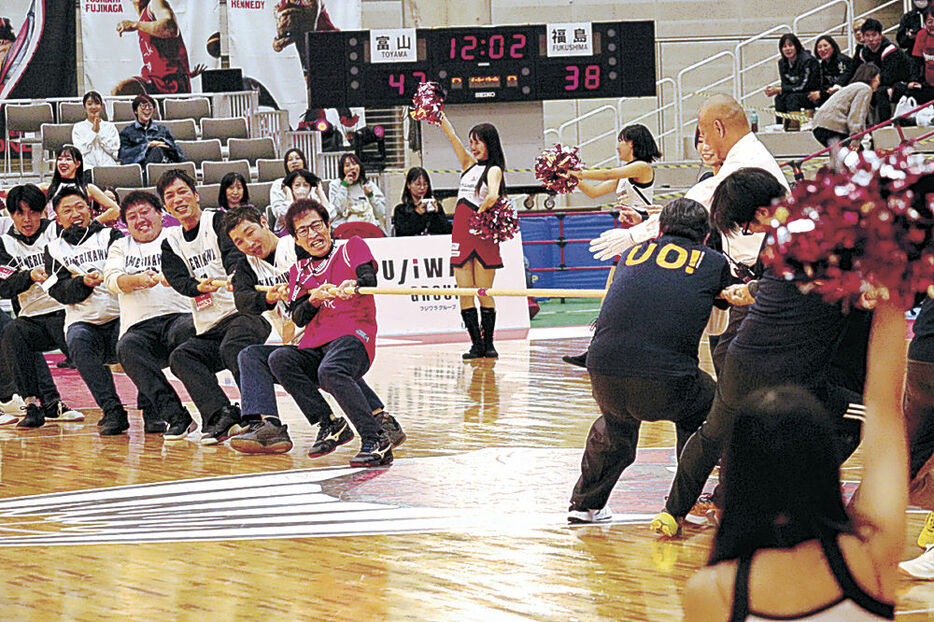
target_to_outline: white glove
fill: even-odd
[[[609,260],[620,254],[635,243],[629,229],[614,228],[603,232],[598,239],[591,240],[589,251],[594,254],[594,258],[601,261]]]

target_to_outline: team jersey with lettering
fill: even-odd
[[[111,245],[104,269],[104,285],[118,297],[120,309],[120,332],[121,336],[132,326],[142,321],[168,314],[191,313],[191,301],[168,286],[160,284],[153,287],[129,292],[122,291],[116,281],[120,276],[137,274],[149,270],[161,273],[162,242],[168,234],[169,228],[164,228],[156,239],[142,244],[129,236],[121,238]]]
[[[727,261],[720,253],[682,237],[662,234],[658,239],[640,243],[623,252],[597,321],[595,333],[587,355],[588,370],[602,375],[623,377],[660,378],[694,375],[698,369],[698,350],[700,339],[711,312],[714,298],[732,282]]]
[[[375,299],[369,295],[357,295],[347,300],[335,299],[322,302],[318,312],[309,323],[299,345],[302,349],[322,346],[342,336],[352,335],[363,343],[371,362],[375,359],[375,342],[377,330]],[[377,264],[369,248],[361,238],[353,237],[346,241],[335,240],[330,254],[322,259],[311,258],[300,260],[289,271],[289,286],[290,300],[296,300],[322,284],[327,283],[338,285],[347,280],[357,280],[356,267],[365,263]]]
[[[159,92],[177,93],[190,92],[189,64],[186,47],[181,35],[174,37],[156,37],[141,31],[137,31],[143,63],[141,74],[143,79],[154,84]],[[147,5],[140,15],[140,22],[153,22],[157,21]]]
[[[198,279],[227,279],[228,275],[224,266],[215,220],[222,218],[223,214],[217,210],[208,208],[203,210],[197,231],[192,240],[188,240],[182,227],[170,227],[163,243],[163,250],[167,244],[173,253],[183,260],[189,276]],[[196,333],[201,334],[207,331],[221,320],[237,311],[232,292],[223,287],[214,292],[192,297],[191,305]]]
[[[17,316],[30,317],[61,311],[65,308],[50,296],[40,284],[33,281],[30,274],[33,269],[44,268],[45,249],[50,242],[58,237],[58,229],[54,222],[43,219],[37,232],[31,239],[19,234],[13,225],[9,226],[0,238],[0,294],[5,298],[10,298]]]
[[[289,283],[289,272],[291,268],[297,261],[297,251],[294,239],[292,236],[280,238],[276,248],[271,257],[266,259],[245,254],[246,270],[250,270],[251,274],[242,276],[239,268],[234,283],[236,298],[237,294],[238,279],[245,276],[249,282],[248,286],[255,289],[255,285],[267,287]],[[282,339],[283,343],[298,343],[305,329],[297,329],[290,319],[286,304],[280,301],[271,310],[265,303],[265,293],[262,297],[263,305],[268,307],[263,313],[270,321]]]
[[[107,323],[119,317],[119,306],[115,295],[102,284],[92,288],[84,284],[82,276],[94,272],[103,273],[110,245],[123,235],[92,220],[89,228],[73,227],[63,232],[62,236],[50,241],[46,250],[46,269],[50,277],[42,284],[52,297],[65,305],[65,332],[72,323],[83,322],[99,325]]]

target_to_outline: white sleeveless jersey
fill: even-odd
[[[169,228],[164,228],[159,236],[153,241],[141,243],[128,236],[121,238],[111,245],[104,271],[105,285],[118,297],[121,321],[120,332],[121,337],[131,326],[143,321],[168,314],[191,313],[191,304],[188,298],[180,294],[170,286],[160,284],[150,288],[127,292],[122,292],[116,282],[120,276],[137,274],[149,270],[161,273],[162,242],[168,234]]]
[[[6,251],[13,259],[13,265],[9,266],[17,270],[30,271],[37,268],[44,268],[44,256],[46,248],[50,242],[58,237],[57,227],[54,222],[48,222],[46,228],[37,238],[33,244],[28,244],[18,237],[11,235],[11,226],[4,227],[5,233],[0,237],[0,241]],[[29,289],[17,295],[17,301],[20,308],[18,316],[31,317],[60,311],[65,308],[50,296],[38,283],[34,283]]]
[[[171,248],[185,263],[191,276],[197,279],[213,278],[224,279],[228,277],[223,265],[218,238],[214,228],[214,218],[222,218],[222,213],[215,209],[207,208],[202,213],[197,235],[193,241],[189,242],[184,238],[182,226],[170,227],[166,238]],[[233,294],[224,287],[210,294],[210,303],[199,310],[198,298],[191,299],[191,306],[196,333],[201,334],[207,331],[221,320],[236,312]]]
[[[279,239],[274,256],[274,265],[258,257],[246,255],[248,263],[255,275],[258,284],[266,287],[288,283],[290,269],[297,261],[297,255],[294,238],[287,236]],[[297,329],[290,319],[285,303],[280,301],[274,308],[263,313],[276,329],[282,339],[283,343],[292,343],[297,344],[305,329]]]
[[[653,176],[652,184],[644,188],[640,187],[637,189],[629,178],[619,179],[616,190],[616,204],[628,207],[642,209],[651,204],[654,199],[654,184],[655,180]]]
[[[77,245],[69,244],[63,237],[58,237],[48,243],[48,250],[56,265],[63,265],[74,275],[83,275],[95,271],[103,273],[113,230],[109,228],[103,228],[95,233],[88,235]],[[65,304],[65,329],[66,333],[70,325],[76,322],[84,322],[99,325],[112,321],[119,316],[119,306],[115,295],[102,284],[93,288],[92,294],[79,304]],[[51,287],[48,280],[44,285]],[[49,281],[54,280],[51,274]]]
[[[458,191],[457,202],[463,201],[470,205],[474,208],[478,208],[486,199],[489,192],[486,182],[481,185],[479,193],[476,190],[477,182],[480,180],[486,167],[475,164],[462,174]]]

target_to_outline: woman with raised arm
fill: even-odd
[[[894,619],[898,563],[903,550],[908,489],[907,443],[900,395],[906,367],[905,324],[904,310],[886,301],[876,307],[869,347],[865,398],[866,418],[863,427],[863,479],[848,513],[842,497],[833,422],[814,396],[798,387],[788,386],[758,390],[749,395],[736,418],[723,466],[724,508],[708,566],[692,576],[684,590],[685,619],[693,622],[760,619],[853,621]]]
[[[497,129],[492,124],[484,123],[473,126],[469,132],[469,152],[458,136],[447,116],[443,114],[441,127],[451,143],[462,169],[454,217],[452,236],[452,263],[457,286],[469,288],[488,288],[492,286],[496,271],[503,266],[498,243],[481,237],[470,232],[470,216],[474,213],[482,213],[494,205],[500,197],[505,195],[505,157]],[[461,314],[472,343],[470,350],[462,355],[464,359],[497,358],[498,354],[493,344],[496,315],[493,297],[477,296],[480,307],[479,321],[473,296],[461,296],[460,300]]]

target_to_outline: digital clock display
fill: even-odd
[[[586,56],[549,56],[546,25],[416,29],[416,52],[409,61],[389,62],[370,62],[370,31],[353,31],[308,33],[305,48],[310,107],[372,106],[407,105],[421,81],[437,81],[448,91],[448,103],[630,97],[655,95],[655,42],[653,22],[602,22],[591,24],[592,39]]]

